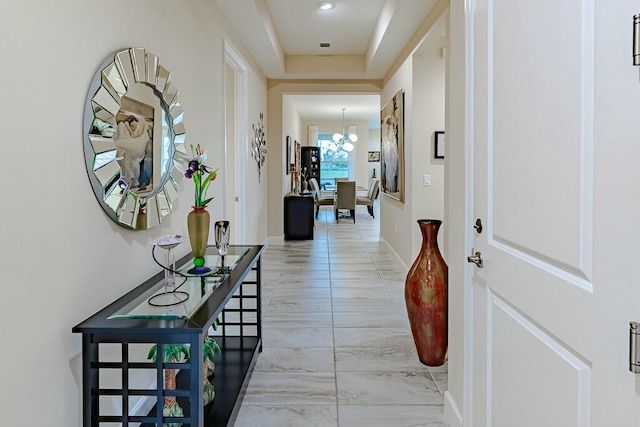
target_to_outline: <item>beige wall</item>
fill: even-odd
[[[280,158],[282,162],[267,162],[269,172],[268,195],[268,236],[273,237],[283,237],[283,197],[289,189],[289,176],[284,174],[284,155],[285,138],[288,133],[295,131],[299,141],[306,141],[308,137],[303,134],[308,131],[302,128],[302,123],[298,115],[291,106],[287,107],[288,101],[285,101],[287,94],[302,94],[353,93],[380,93],[381,81],[375,81],[311,81],[286,81],[275,80],[268,82],[267,103],[268,103],[269,119],[267,125],[268,152]],[[298,126],[294,125],[297,120]]]
[[[106,216],[95,199],[88,180],[83,157],[83,112],[89,86],[99,64],[116,49],[133,46],[143,47],[159,56],[179,90],[189,142],[202,144],[209,152],[208,162],[213,168],[224,164],[224,66],[223,37],[234,39],[213,2],[202,0],[114,0],[106,7],[100,2],[64,0],[54,1],[36,0],[27,2],[0,2],[0,55],[2,59],[0,78],[4,83],[0,115],[4,139],[2,176],[5,202],[0,214],[4,249],[2,258],[3,292],[0,314],[1,338],[6,350],[0,366],[2,423],[7,426],[71,427],[80,425],[81,385],[81,336],[71,333],[71,327],[142,282],[158,270],[151,257],[148,239],[167,233],[186,234],[186,216],[193,201],[193,184],[182,181],[174,212],[158,228],[135,232],[119,227]],[[264,191],[257,183],[257,173],[249,162],[247,192],[256,212],[254,228],[248,229],[252,242],[262,242],[266,236]],[[257,111],[266,111],[266,80],[254,67],[249,72],[249,123],[257,121]],[[211,219],[219,219],[223,211],[224,173],[212,185]],[[176,248],[179,255],[189,251],[188,243]]]
[[[433,19],[431,27],[418,47],[398,66],[396,72],[385,82],[380,103],[384,106],[399,90],[404,90],[404,203],[382,193],[381,198],[380,229],[381,236],[397,254],[406,267],[411,265],[420,247],[422,240],[416,220],[422,218],[444,219],[444,161],[433,158],[433,135],[436,130],[444,130],[445,100],[444,86],[445,82],[445,62],[440,56],[440,50],[445,44],[444,33],[445,29],[444,18]],[[426,173],[431,175],[431,187],[423,187],[423,177]],[[439,239],[441,246],[444,242],[441,232]]]
[[[466,263],[467,249],[467,231],[471,221],[465,202],[465,188],[468,180],[465,169],[465,159],[467,155],[465,128],[465,38],[464,3],[453,1],[450,7],[447,56],[447,98],[446,127],[447,143],[446,147],[445,220],[448,224],[445,235],[446,257],[449,268],[449,346],[448,357],[449,361],[448,380],[449,391],[445,401],[445,412],[452,426],[462,425],[461,420],[453,417],[464,415],[463,401],[464,355],[464,285],[468,279],[468,268]]]
[[[422,238],[419,228],[416,223],[416,219],[429,218],[444,220],[439,236],[440,250],[445,251],[444,233],[448,225],[444,217],[445,159],[434,159],[434,132],[445,130],[445,59],[441,55],[441,51],[445,46],[445,17],[443,16],[436,23],[413,57],[413,108],[410,120],[413,128],[413,137],[410,155],[406,158],[413,163],[413,173],[408,179],[412,180],[412,239],[411,252],[415,258],[421,246]],[[431,175],[431,186],[423,186],[424,175]]]

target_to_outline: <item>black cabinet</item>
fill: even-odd
[[[285,240],[312,240],[314,227],[314,192],[304,194],[289,194],[284,197],[284,236]]]
[[[261,330],[261,262],[262,246],[231,246],[224,260],[224,267],[208,276],[192,276],[185,272],[192,266],[192,253],[176,262],[180,292],[189,298],[180,304],[164,307],[149,304],[150,297],[164,293],[164,272],[160,272],[136,288],[73,328],[73,332],[82,333],[83,385],[83,427],[97,427],[105,425],[140,425],[144,427],[171,424],[208,427],[233,425],[249,378],[262,347]],[[212,336],[221,347],[223,353],[215,358],[215,372],[210,379],[215,388],[215,399],[205,407],[203,403],[203,338],[216,318],[219,326]],[[159,355],[156,361],[139,360],[140,344],[145,351],[153,344],[164,350],[166,344],[184,343],[190,346],[190,358],[176,363],[165,362]],[[183,416],[165,417],[162,412],[164,397],[175,396],[184,412]],[[179,369],[175,390],[167,390],[163,385],[163,372],[168,369]],[[155,389],[150,389],[134,379],[134,372],[139,378],[141,370],[156,378]],[[148,412],[143,409],[141,413],[133,408],[131,399],[141,398],[156,405]],[[103,412],[102,404],[113,404],[102,399],[121,400],[121,413]],[[209,247],[205,256],[208,266],[217,266],[217,248]],[[121,378],[118,388],[107,388],[102,382],[107,375]],[[109,346],[120,355],[114,359],[108,354]]]
[[[308,179],[315,178],[319,185],[321,184],[320,175],[320,152],[319,147],[307,146],[301,148],[301,168],[307,167],[309,174]]]

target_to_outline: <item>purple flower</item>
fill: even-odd
[[[191,160],[188,165],[188,169],[190,172],[194,172],[198,170],[200,165],[199,166],[199,162],[196,160]]]
[[[184,175],[186,178],[190,179],[192,178],[192,174],[191,170],[187,170]]]
[[[125,180],[121,178],[118,182],[118,186],[120,187],[120,191],[119,194],[122,195],[126,189],[128,185],[126,181]]]

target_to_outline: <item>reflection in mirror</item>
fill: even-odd
[[[102,64],[93,80],[85,108],[85,157],[88,174],[95,194],[106,213],[117,223],[130,229],[146,229],[159,225],[161,220],[171,212],[173,204],[178,196],[178,180],[184,171],[186,154],[186,133],[183,122],[183,110],[178,100],[178,92],[171,80],[170,72],[161,65],[158,57],[142,48],[132,48],[116,52]]]

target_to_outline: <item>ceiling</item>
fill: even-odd
[[[337,7],[327,11],[318,10],[319,0],[216,0],[217,4],[229,23],[268,79],[354,79],[381,80],[386,76],[400,53],[423,23],[438,0],[331,0]],[[371,95],[333,95],[294,95],[294,101],[303,119],[342,120],[342,107],[347,108],[345,116],[353,120],[369,120],[372,125],[379,121],[379,97]],[[320,43],[330,43],[330,47],[320,47]]]
[[[296,107],[302,120],[342,121],[342,108],[345,108],[345,120],[347,125],[355,120],[368,120],[370,128],[380,128],[380,95],[374,94],[324,94],[320,95],[316,94],[311,95],[307,94],[300,95],[296,94],[284,95],[291,99]]]

